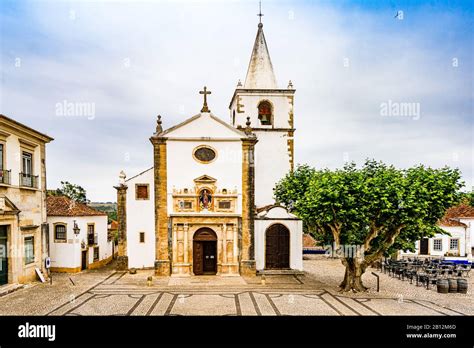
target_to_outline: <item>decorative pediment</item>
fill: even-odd
[[[298,217],[293,214],[289,213],[287,209],[286,208],[282,206],[277,204],[272,204],[274,205],[269,205],[264,207],[258,208],[257,209],[257,217],[260,219],[285,219],[298,220]]]
[[[4,195],[0,195],[0,214],[5,215],[18,214],[20,211],[11,200],[10,200]]]
[[[210,176],[206,175],[203,175],[195,179],[194,180],[195,183],[206,184],[213,184],[218,180]]]

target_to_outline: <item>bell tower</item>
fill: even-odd
[[[260,207],[274,203],[273,194],[273,189],[276,183],[286,175],[294,167],[294,115],[293,111],[295,90],[290,80],[286,89],[278,88],[273,68],[263,30],[263,25],[260,21],[247,72],[244,84],[239,81],[233,95],[229,106],[230,112],[230,123],[237,128],[245,128],[247,117],[250,117],[252,130],[258,139],[255,149],[255,205]],[[263,15],[259,13],[260,19]]]

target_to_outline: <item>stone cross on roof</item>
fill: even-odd
[[[260,24],[262,20],[262,16],[264,16],[264,14],[262,14],[261,9],[261,1],[259,1],[259,13],[256,15],[259,16],[259,22]]]
[[[199,93],[204,95],[204,99],[203,108],[202,107],[201,112],[210,112],[210,111],[207,104],[207,95],[211,94],[211,91],[207,91],[207,87],[205,86],[204,85],[203,91],[199,91]]]

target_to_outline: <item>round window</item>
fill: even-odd
[[[216,154],[215,150],[209,147],[205,146],[202,146],[195,149],[193,154],[194,158],[201,162],[210,162],[214,160],[216,156]]]

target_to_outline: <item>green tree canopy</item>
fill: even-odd
[[[284,205],[304,220],[307,226],[312,226],[321,240],[332,242],[346,268],[345,278],[340,286],[343,291],[365,291],[361,278],[367,267],[383,256],[399,249],[414,249],[414,242],[422,238],[432,236],[435,232],[440,231],[436,224],[448,208],[460,200],[459,190],[462,186],[459,170],[446,167],[441,169],[433,169],[422,165],[404,170],[368,159],[359,170],[354,163],[347,164],[342,169],[332,170],[316,170],[306,166],[301,166],[281,180],[275,188],[275,196],[278,202]]]
[[[51,195],[57,195],[66,196],[73,200],[77,202],[84,203],[89,203],[89,200],[87,198],[85,189],[78,185],[72,184],[67,181],[61,181],[61,187],[55,190],[49,191],[47,192]]]

